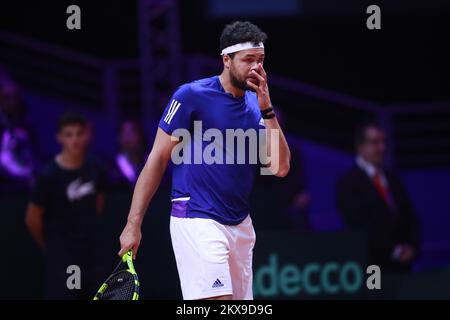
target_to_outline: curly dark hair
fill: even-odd
[[[220,39],[220,51],[227,47],[240,43],[247,42],[252,42],[257,45],[260,41],[264,43],[267,39],[267,35],[260,28],[254,24],[248,21],[236,21],[232,23],[225,26],[222,32]],[[228,55],[233,59],[233,53]]]

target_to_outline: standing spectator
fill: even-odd
[[[143,129],[139,122],[134,119],[126,119],[120,123],[118,136],[119,150],[114,159],[114,164],[110,172],[110,178],[113,185],[118,186],[133,187],[138,177],[140,172],[145,164],[147,153],[147,148],[146,141]]]
[[[2,191],[28,188],[34,182],[34,167],[32,135],[30,127],[25,123],[25,107],[18,86],[4,71],[0,71],[0,102],[0,179]]]
[[[92,298],[99,280],[96,274],[98,252],[97,248],[99,229],[98,220],[103,208],[103,173],[98,163],[93,157],[86,154],[89,141],[89,129],[86,120],[80,115],[67,113],[61,117],[58,127],[57,139],[62,147],[61,152],[46,167],[40,176],[32,194],[26,213],[26,224],[35,240],[43,250],[45,262],[45,298],[50,299],[87,299]],[[72,265],[80,266],[81,272],[81,290],[69,290],[66,285],[67,277],[67,268]]]
[[[379,265],[382,271],[393,272],[410,272],[412,262],[419,252],[419,235],[418,224],[408,195],[399,177],[393,172],[385,169],[383,165],[385,153],[385,135],[383,129],[378,124],[371,123],[361,126],[355,133],[355,145],[357,154],[356,165],[339,180],[337,186],[337,203],[346,227],[361,228],[367,231],[368,239],[368,263]]]

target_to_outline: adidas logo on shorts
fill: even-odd
[[[222,287],[224,286],[220,281],[219,279],[215,279],[217,280],[213,283],[212,288]]]

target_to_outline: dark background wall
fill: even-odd
[[[301,8],[297,14],[278,15],[264,15],[240,14],[237,6],[236,15],[213,16],[207,0],[194,1],[180,1],[180,12],[182,32],[182,48],[185,53],[201,53],[219,57],[219,36],[224,24],[236,19],[251,19],[269,34],[267,67],[269,71],[311,83],[384,103],[412,101],[449,100],[450,84],[448,78],[449,64],[446,58],[450,52],[445,42],[448,35],[448,20],[450,9],[447,3],[442,1],[388,1],[376,2],[382,9],[382,29],[375,32],[368,31],[365,24],[367,16],[365,12],[371,1],[347,1],[343,5],[325,1],[296,1]],[[17,32],[86,52],[109,58],[135,57],[138,53],[138,42],[137,1],[59,1],[49,5],[44,1],[29,1],[19,0],[2,5],[0,13],[0,29]],[[83,14],[83,28],[78,32],[69,32],[65,27],[65,10],[69,4],[79,4]]]

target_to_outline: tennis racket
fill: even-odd
[[[95,296],[93,300],[138,300],[139,296],[139,288],[140,286],[137,274],[133,264],[132,251],[130,250],[125,254],[123,255],[119,263],[112,273],[102,285]]]

